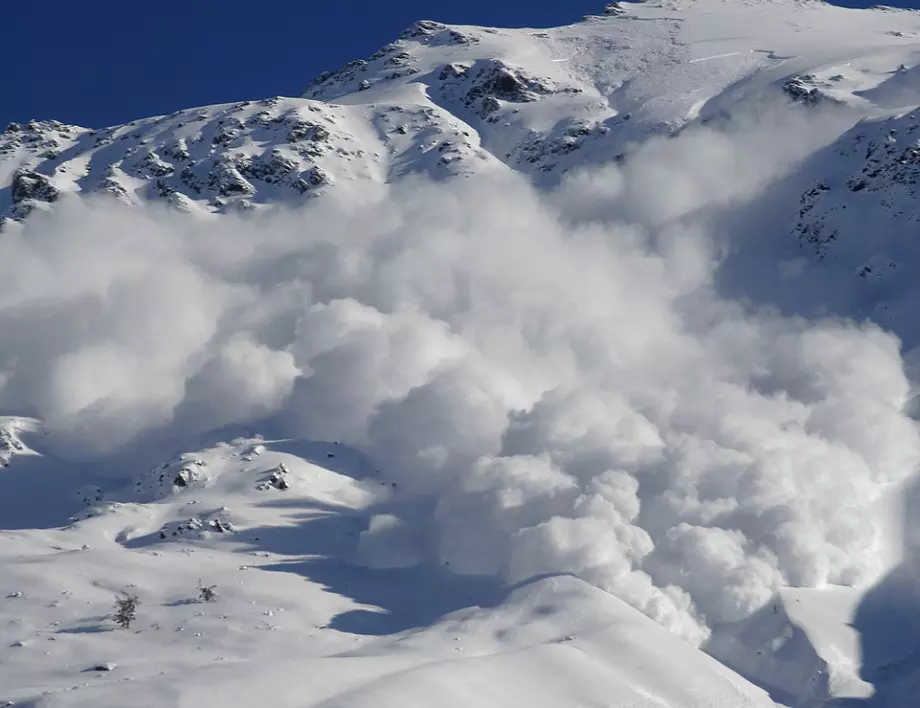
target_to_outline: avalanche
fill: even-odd
[[[915,644],[915,473],[920,454],[912,272],[920,14],[888,8],[849,10],[810,0],[668,0],[615,4],[570,26],[541,30],[417,24],[372,56],[316,78],[301,96],[203,107],[96,130],[42,120],[10,125],[0,143],[0,706],[211,706],[269,701],[274,706],[590,705],[751,708],[840,705],[908,706],[920,673]],[[137,619],[127,631],[110,622],[116,596],[138,596]]]

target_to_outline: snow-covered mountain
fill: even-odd
[[[920,159],[920,13],[884,7],[852,11],[813,0],[665,0],[612,3],[568,26],[548,29],[485,28],[420,21],[373,55],[316,78],[299,96],[195,108],[97,130],[42,120],[10,125],[0,137],[0,594],[0,704],[23,706],[306,706],[509,705],[735,708],[910,705],[920,672],[915,641],[913,479],[920,457],[916,412],[916,250],[912,242]],[[111,604],[124,591],[142,601],[130,632],[111,628]]]
[[[920,20],[915,12],[886,8],[847,10],[812,0],[673,0],[658,3],[610,3],[605,11],[570,26],[543,30],[481,28],[420,21],[373,55],[316,78],[299,99],[281,97],[197,108],[95,130],[45,120],[10,125],[0,137],[0,223],[15,221],[68,195],[104,194],[128,204],[162,201],[182,211],[203,214],[249,211],[280,204],[297,205],[323,194],[335,183],[395,183],[412,174],[441,179],[507,167],[545,184],[555,183],[571,170],[622,161],[648,138],[746,115],[785,100],[828,115],[830,144],[802,167],[794,203],[785,204],[781,224],[800,254],[810,262],[834,263],[862,280],[871,315],[890,327],[916,318],[903,299],[899,263],[912,256],[910,240],[898,235],[913,223],[914,101],[918,87],[914,63]],[[886,234],[868,241],[861,236],[865,227]]]
[[[885,173],[880,162],[901,160],[909,144],[867,156],[854,147],[864,140],[868,146],[900,128],[900,142],[910,141],[910,113],[889,126],[885,119],[910,107],[917,82],[910,67],[920,29],[917,13],[884,8],[868,11],[842,9],[812,0],[668,0],[658,3],[611,3],[605,12],[570,26],[544,30],[455,27],[421,20],[367,60],[358,60],[314,80],[300,99],[276,98],[192,109],[93,131],[48,120],[9,125],[0,139],[0,208],[7,219],[17,219],[67,194],[105,193],[130,203],[162,199],[185,211],[218,212],[309,198],[339,181],[369,180],[389,183],[413,172],[439,177],[473,174],[498,163],[540,179],[555,178],[573,168],[625,159],[630,149],[650,136],[675,134],[690,125],[722,119],[780,96],[810,106],[848,106],[875,121],[842,138],[839,150],[851,156],[845,167],[854,184],[865,169],[867,193],[877,192],[885,182],[904,183],[907,169]],[[817,251],[832,236],[833,226],[819,226],[817,194],[808,193],[796,232]]]

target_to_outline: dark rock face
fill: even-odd
[[[237,162],[238,169],[246,178],[260,180],[270,184],[279,182],[298,169],[298,163],[275,150],[254,160],[247,157],[240,158]]]
[[[893,129],[882,139],[870,140],[866,146],[865,163],[858,174],[849,178],[846,185],[851,192],[858,192],[864,190],[876,191],[898,185],[909,188],[912,196],[916,196],[915,186],[920,178],[920,147],[916,144],[917,136],[909,134],[920,128],[920,124],[915,124],[906,131],[908,135],[898,136],[898,129]]]
[[[574,89],[561,89],[551,80],[532,75],[520,68],[512,66],[500,60],[493,59],[472,64],[456,63],[447,64],[441,70],[438,77],[441,82],[440,93],[445,101],[459,101],[481,118],[486,119],[501,109],[503,103],[533,103],[542,97],[565,92],[574,92]]]
[[[548,136],[539,135],[522,143],[514,154],[521,161],[540,166],[541,172],[550,172],[555,169],[561,157],[577,151],[588,145],[591,141],[598,140],[609,133],[609,129],[602,125],[590,125],[582,123],[576,123],[565,127],[561,127]]]
[[[236,530],[231,522],[216,516],[208,519],[196,517],[189,518],[188,520],[168,523],[161,528],[158,534],[160,540],[174,540],[184,538],[190,538],[203,539],[215,533],[219,534],[232,533]]]
[[[329,178],[327,174],[319,168],[315,166],[302,174],[293,184],[294,189],[303,194],[314,188],[321,186],[329,182]]]
[[[228,159],[216,162],[209,175],[209,181],[208,185],[210,189],[216,191],[222,196],[251,195],[255,193],[255,187],[245,179],[232,161]]]
[[[19,204],[28,200],[32,200],[50,203],[54,202],[59,198],[60,193],[47,176],[37,172],[21,169],[14,174],[11,187],[12,200],[14,204]]]
[[[321,143],[329,142],[330,134],[328,130],[322,126],[316,123],[301,120],[292,123],[286,138],[289,143],[297,143],[305,141]]]
[[[802,249],[817,262],[828,260],[838,263],[842,259],[864,260],[854,264],[854,270],[860,278],[883,279],[893,277],[897,268],[897,254],[910,244],[920,219],[920,213],[915,207],[920,189],[920,111],[915,110],[900,116],[857,124],[840,140],[818,157],[823,169],[821,177],[802,194],[793,231]],[[872,230],[866,229],[866,223],[873,223]]]
[[[812,75],[808,74],[792,78],[783,83],[782,91],[793,101],[808,106],[841,104],[838,100],[826,94],[818,85],[817,79]]]
[[[173,172],[174,168],[162,160],[156,153],[151,151],[137,164],[134,170],[135,174],[143,178],[158,177],[163,177]]]
[[[186,141],[182,139],[179,139],[162,150],[162,151],[165,156],[178,162],[189,160],[190,155]]]
[[[815,255],[819,262],[826,257],[829,246],[837,240],[839,233],[836,228],[829,228],[826,223],[826,216],[819,213],[816,208],[819,204],[824,194],[830,190],[829,186],[824,183],[819,183],[805,192],[801,198],[797,224],[795,230],[800,246],[809,248]]]
[[[482,97],[488,96],[503,101],[519,103],[526,103],[536,101],[540,95],[548,95],[554,92],[554,87],[546,80],[538,79],[529,75],[522,70],[516,70],[501,61],[491,60],[479,71],[475,80],[475,84],[468,94],[468,100],[474,101]]]
[[[299,197],[331,181],[329,164],[370,159],[351,134],[337,129],[337,110],[297,99],[270,98],[256,102],[245,101],[225,106],[199,108],[94,131],[50,121],[13,124],[0,133],[0,159],[11,157],[19,168],[0,190],[0,226],[28,218],[30,213],[60,199],[65,192],[105,194],[131,207],[150,199],[161,200],[180,212],[202,207],[224,211],[231,208],[255,209],[273,201]],[[268,185],[284,191],[268,194]]]

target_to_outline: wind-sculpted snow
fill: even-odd
[[[765,605],[779,586],[860,585],[882,571],[881,530],[871,508],[886,487],[911,475],[920,453],[920,438],[903,408],[910,394],[896,338],[869,324],[784,318],[721,300],[711,290],[719,206],[750,198],[777,168],[778,158],[738,135],[702,131],[647,146],[625,167],[582,175],[546,198],[522,181],[502,176],[448,184],[406,183],[381,193],[342,189],[298,213],[198,223],[166,212],[133,211],[101,203],[68,204],[0,240],[0,358],[7,362],[0,402],[5,409],[34,410],[48,425],[50,441],[64,455],[97,456],[143,441],[246,423],[305,439],[339,441],[367,453],[402,494],[432,499],[430,516],[389,511],[362,535],[360,556],[373,565],[389,565],[386,538],[399,535],[399,559],[434,559],[457,573],[487,575],[513,583],[546,573],[571,572],[607,589],[696,643],[712,624],[743,619]],[[198,526],[184,518],[166,532]],[[661,189],[635,191],[649,179]]]

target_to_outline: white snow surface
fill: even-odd
[[[658,708],[911,706],[920,677],[917,493],[918,297],[913,282],[920,85],[920,13],[890,9],[849,10],[810,0],[667,0],[616,4],[565,28],[501,29],[419,22],[371,57],[320,77],[298,98],[276,98],[197,108],[94,131],[45,120],[10,126],[0,137],[0,700],[19,706],[406,706],[416,705]],[[138,595],[137,621],[125,631],[110,621],[118,593]],[[199,599],[199,586],[217,586],[213,603]]]
[[[358,480],[348,474],[361,471],[360,459],[335,445],[319,446],[258,439],[239,439],[172,460],[141,475],[123,491],[96,499],[65,528],[5,532],[0,538],[0,620],[5,645],[0,649],[0,697],[18,706],[200,706],[245,705],[268,699],[274,706],[399,706],[437,701],[449,705],[557,705],[612,701],[631,706],[771,706],[767,695],[611,595],[569,575],[534,578],[513,587],[460,582],[435,569],[372,570],[353,565],[369,513],[395,497],[390,484]],[[136,593],[140,600],[137,622],[128,630],[117,629],[110,620],[113,600],[119,592]],[[216,598],[209,603],[199,598],[200,585],[215,585]],[[288,484],[282,489],[266,481],[280,472]],[[306,461],[305,456],[332,462],[326,467]],[[180,487],[174,483],[183,470],[189,475]],[[34,473],[25,459],[19,473]],[[207,524],[221,519],[220,531]]]

